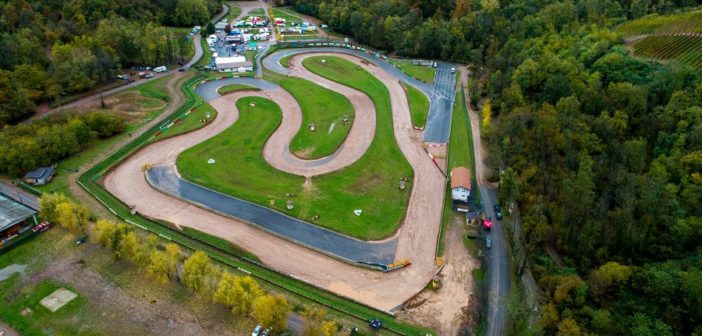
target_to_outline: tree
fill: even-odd
[[[168,260],[165,253],[157,249],[153,249],[149,256],[149,262],[146,270],[147,270],[148,275],[155,279],[158,283],[163,284],[167,284],[169,277],[169,269]]]
[[[228,272],[222,272],[219,284],[213,296],[213,302],[220,303],[228,307],[233,307],[236,303],[235,290],[237,277],[234,276]]]
[[[130,231],[125,235],[123,237],[119,243],[119,247],[117,253],[118,257],[124,260],[130,261],[137,264],[142,265],[145,263],[144,252],[143,244],[140,239],[134,231]]]
[[[115,237],[118,229],[116,223],[109,220],[103,219],[99,219],[94,226],[92,231],[92,235],[93,241],[105,247],[112,248]]]
[[[172,242],[165,245],[165,253],[167,268],[167,273],[177,279],[177,266],[181,259],[181,252],[179,246]]]
[[[232,313],[243,315],[245,316],[251,313],[253,302],[264,294],[264,292],[255,280],[249,276],[235,278],[234,281],[233,291],[231,293],[235,302],[232,309]]]
[[[267,294],[259,297],[253,302],[252,309],[252,315],[257,322],[261,325],[269,326],[275,330],[284,330],[287,326],[287,314],[289,313],[290,309],[288,302],[283,296],[279,294],[271,295]]]
[[[492,118],[492,114],[491,109],[490,100],[486,100],[483,105],[482,110],[482,125],[483,127],[486,131],[490,129]]]
[[[68,201],[60,203],[56,206],[56,217],[58,224],[76,234],[84,234],[89,218],[89,211],[85,206]]]
[[[337,329],[335,321],[325,320],[327,312],[322,309],[318,309],[308,306],[303,312],[302,314],[305,319],[305,322],[303,331],[303,335],[308,336],[335,336]]]
[[[42,218],[50,222],[54,223],[58,223],[58,215],[57,206],[62,203],[68,202],[70,201],[68,197],[61,193],[44,193],[39,199],[39,205]]]
[[[213,265],[212,265],[209,257],[202,251],[197,251],[184,261],[183,278],[183,282],[195,291],[204,294],[207,289],[207,283],[213,272]]]
[[[570,318],[566,318],[561,321],[558,326],[558,331],[556,335],[559,336],[579,336],[583,334],[580,327],[575,320]]]

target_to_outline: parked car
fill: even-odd
[[[167,67],[165,66],[160,66],[155,68],[152,70],[158,73],[165,72],[167,71]]]
[[[52,225],[49,222],[45,221],[41,223],[32,228],[32,231],[36,233],[41,233],[46,231],[51,228]]]
[[[177,71],[181,72],[185,72],[187,70],[185,68],[181,68]]]
[[[259,325],[258,324],[252,332],[252,336],[259,336],[261,333],[262,329],[263,328]]]
[[[451,70],[451,74],[455,74],[456,72],[456,68],[452,67]]]
[[[490,236],[486,237],[485,244],[486,249],[490,249],[492,244],[490,237],[488,237]]]
[[[437,62],[433,62],[432,66],[435,68],[437,68],[438,67],[438,63]]]
[[[500,220],[502,219],[502,215],[500,206],[496,204],[494,207],[494,208],[496,219]]]
[[[156,76],[152,73],[146,73],[144,77],[145,78],[152,78]]]
[[[130,77],[126,74],[122,74],[120,75],[119,75],[116,77],[122,80],[126,80]]]
[[[489,220],[483,220],[483,229],[486,231],[490,231],[493,226],[493,223]]]
[[[265,329],[261,335],[262,336],[269,336],[272,330],[271,328],[266,328],[268,329]]]

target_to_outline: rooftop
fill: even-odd
[[[36,179],[43,178],[49,176],[54,173],[54,168],[52,167],[41,167],[33,171],[27,173],[25,176],[26,179]]]
[[[28,218],[37,213],[38,212],[9,198],[2,194],[0,194],[0,232]]]
[[[471,189],[471,174],[469,169],[464,167],[457,167],[452,169],[450,174],[451,180],[451,189],[455,188],[462,187],[466,189]]]

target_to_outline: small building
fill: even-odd
[[[463,209],[468,203],[468,197],[470,196],[471,186],[471,174],[469,169],[464,167],[457,167],[452,169],[450,173],[451,187],[451,193],[454,206],[458,210]]]
[[[27,183],[35,185],[44,185],[50,182],[56,170],[52,167],[42,167],[37,169],[26,174],[24,178]]]
[[[247,61],[244,56],[236,56],[232,57],[217,57],[215,60],[215,64],[217,71],[222,72],[237,72],[241,73],[244,72],[253,71],[253,64],[251,61]]]
[[[37,211],[29,207],[17,202],[10,198],[0,193],[0,247],[2,247],[9,243],[12,239],[27,231],[37,224]]]

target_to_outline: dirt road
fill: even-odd
[[[105,177],[105,188],[128,205],[136,205],[139,213],[203,231],[229,240],[258,256],[266,264],[286,274],[383,310],[391,310],[421,290],[431,278],[435,270],[435,251],[443,201],[445,178],[424,151],[421,139],[421,133],[412,129],[408,103],[403,89],[397,79],[378,67],[362,63],[360,59],[345,55],[333,54],[348,59],[369,71],[386,85],[390,93],[393,115],[393,125],[397,143],[416,173],[412,194],[404,223],[398,233],[397,259],[411,259],[411,266],[397,272],[381,273],[356,267],[333,259],[283,239],[271,235],[244,223],[220,216],[158,192],[148,185],[141,170],[144,164],[173,164],[178,153],[219,133],[235,122],[238,116],[235,105],[236,95],[228,95],[211,103],[219,112],[215,121],[199,130],[150,145],[134,154]]]

